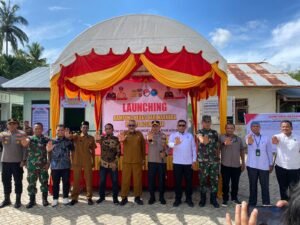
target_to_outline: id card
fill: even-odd
[[[260,156],[260,149],[256,149],[256,156]]]

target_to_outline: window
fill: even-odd
[[[244,118],[244,114],[248,113],[248,99],[236,99],[235,102],[235,120],[236,124],[245,124]]]

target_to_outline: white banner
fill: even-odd
[[[300,113],[273,113],[269,114],[245,114],[245,120],[247,131],[248,134],[251,131],[250,126],[252,121],[256,121],[260,122],[261,129],[261,133],[270,137],[270,138],[275,134],[281,133],[280,132],[280,122],[284,120],[288,120],[292,121],[293,125],[293,131],[296,135],[300,133]]]
[[[151,121],[158,120],[161,122],[162,131],[167,134],[176,131],[177,123],[179,119],[187,120],[187,99],[185,94],[183,91],[169,88],[164,86],[158,82],[149,82],[145,83],[141,82],[135,82],[125,81],[110,89],[103,100],[103,123],[103,131],[105,123],[112,123],[114,126],[115,133],[128,129],[126,127],[128,120],[132,119],[137,121],[138,125],[137,129],[141,131],[145,134],[151,129]]]
[[[36,123],[38,122],[43,124],[43,132],[44,134],[48,134],[49,126],[49,104],[32,104],[32,126]]]

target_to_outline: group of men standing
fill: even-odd
[[[59,189],[60,179],[63,183],[63,205],[75,205],[78,201],[78,196],[80,192],[80,176],[83,168],[86,187],[86,195],[88,204],[93,206],[92,177],[92,170],[95,165],[95,156],[96,142],[101,144],[101,156],[99,172],[100,178],[99,199],[95,202],[99,204],[105,200],[106,176],[110,174],[112,183],[113,203],[123,205],[127,204],[131,181],[133,177],[133,191],[135,203],[142,205],[142,170],[145,163],[145,144],[148,143],[148,184],[150,196],[147,204],[155,203],[156,178],[158,178],[159,202],[166,205],[165,194],[165,184],[167,156],[173,148],[173,167],[175,196],[174,207],[178,207],[182,202],[182,193],[185,189],[185,201],[189,207],[195,206],[192,200],[193,186],[193,171],[199,170],[200,196],[199,206],[203,208],[206,204],[207,191],[210,190],[210,203],[216,208],[220,208],[217,200],[219,172],[221,168],[223,200],[222,206],[228,206],[229,192],[231,188],[231,199],[234,203],[239,204],[238,194],[239,180],[241,174],[247,167],[249,182],[249,205],[257,205],[257,183],[259,179],[262,190],[262,205],[270,205],[269,186],[269,173],[275,168],[280,190],[281,199],[288,200],[288,190],[300,180],[300,138],[292,133],[292,121],[281,121],[281,133],[269,139],[260,132],[260,123],[255,121],[251,123],[251,132],[246,136],[244,141],[234,133],[235,129],[235,124],[226,124],[224,135],[219,135],[215,130],[211,129],[211,117],[206,115],[202,117],[202,128],[197,131],[196,137],[187,131],[187,124],[185,120],[178,120],[177,125],[177,130],[168,137],[160,130],[160,121],[155,120],[151,122],[152,127],[146,138],[137,129],[137,123],[133,120],[128,121],[127,130],[115,137],[113,124],[109,123],[105,125],[105,134],[88,135],[89,125],[87,121],[82,122],[80,135],[73,134],[63,125],[56,126],[56,138],[52,140],[42,134],[44,126],[40,123],[34,124],[32,136],[27,136],[24,132],[17,129],[19,122],[11,118],[7,123],[7,131],[0,133],[0,137],[3,145],[2,164],[2,180],[4,187],[4,201],[0,204],[0,208],[10,205],[11,183],[11,177],[14,177],[16,198],[15,207],[19,208],[21,204],[23,165],[27,167],[28,192],[30,201],[25,207],[30,208],[36,204],[36,181],[40,179],[42,196],[44,206],[48,206],[48,169],[51,168],[51,175],[53,183],[53,197],[52,206],[58,206]],[[118,163],[121,152],[121,144],[123,148],[123,155],[121,193],[121,201],[118,200],[119,191],[118,178]],[[71,202],[69,202],[70,179],[70,168],[73,168],[73,187],[71,195]],[[278,147],[274,158],[272,144]],[[245,151],[248,147],[248,157],[245,163]],[[186,182],[182,186],[183,178]]]

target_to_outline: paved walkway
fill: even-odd
[[[227,210],[233,215],[235,205],[231,203],[227,208],[222,207],[215,209],[209,204],[203,208],[198,207],[199,198],[199,194],[196,190],[193,195],[193,200],[195,204],[195,208],[189,208],[186,204],[182,204],[177,208],[171,207],[174,200],[174,192],[166,192],[167,205],[163,205],[156,203],[151,206],[147,204],[149,194],[145,191],[143,195],[145,205],[139,206],[133,203],[133,197],[129,198],[129,203],[123,207],[113,205],[110,193],[108,193],[107,201],[99,205],[96,204],[92,206],[87,205],[84,195],[80,195],[79,204],[72,206],[65,206],[61,204],[56,208],[41,206],[41,193],[37,194],[37,206],[31,209],[26,209],[24,205],[28,202],[27,190],[26,171],[24,174],[24,192],[22,198],[23,205],[20,209],[16,209],[11,206],[0,209],[0,224],[16,224],[20,225],[51,224],[80,224],[84,225],[89,224],[111,224],[115,225],[128,224],[146,225],[151,224],[171,225],[186,224],[194,224],[192,225],[203,224],[207,225],[216,224],[224,224],[224,217]],[[241,177],[239,196],[241,200],[248,200],[248,181],[246,172],[244,172]],[[271,200],[274,205],[279,198],[279,194],[278,187],[274,172],[273,171],[270,181],[270,188]],[[0,201],[3,201],[3,187],[1,182],[0,187]],[[258,197],[260,205],[261,195],[259,191]],[[94,201],[98,198],[96,191]],[[12,197],[13,203],[15,197],[13,193]],[[63,200],[60,197],[60,202]],[[50,203],[52,199],[50,196]]]

